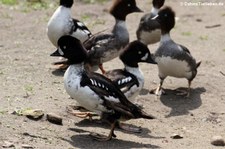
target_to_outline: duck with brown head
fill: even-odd
[[[89,51],[89,60],[88,64],[92,67],[97,66],[99,65],[101,70],[103,74],[105,71],[102,66],[103,63],[111,60],[119,56],[119,55],[124,48],[129,42],[129,33],[126,26],[126,16],[129,14],[136,12],[141,12],[141,11],[136,5],[136,1],[134,0],[114,0],[109,12],[115,19],[115,24],[112,29],[111,34],[102,34],[95,36],[94,36],[85,42],[84,45]]]

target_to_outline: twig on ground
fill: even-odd
[[[215,25],[205,26],[205,28],[211,28],[220,27],[221,25],[222,24],[217,24]]]
[[[225,76],[225,72],[224,74],[221,70],[220,73],[224,76]]]

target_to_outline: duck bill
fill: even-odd
[[[135,7],[133,11],[134,12],[143,12],[140,8],[136,7]]]
[[[52,56],[61,56],[60,52],[59,54],[58,48],[56,51],[49,55]]]
[[[157,64],[153,58],[151,57],[153,56],[149,56],[146,61],[148,63],[153,64]]]

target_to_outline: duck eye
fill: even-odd
[[[63,49],[66,49],[68,47],[64,46],[63,45]]]
[[[131,7],[131,4],[130,3],[126,6]]]
[[[143,53],[140,51],[138,51],[138,54],[141,55]]]
[[[169,15],[165,14],[163,15],[166,17]]]

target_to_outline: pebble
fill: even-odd
[[[32,145],[26,144],[22,144],[22,148],[31,149],[35,148],[31,146]]]
[[[55,124],[62,125],[62,117],[54,113],[48,113],[47,116],[47,120],[50,122]]]
[[[221,137],[223,136],[213,136],[211,142],[212,145],[219,146],[225,146],[225,142],[223,138]]]
[[[173,139],[182,139],[184,137],[178,134],[172,134],[171,137]]]
[[[8,141],[4,141],[3,145],[1,146],[4,148],[11,148],[16,146],[12,143]]]
[[[23,111],[22,115],[29,117],[28,118],[37,120],[42,118],[44,114],[43,110],[37,109],[33,109],[31,110],[27,110]]]

